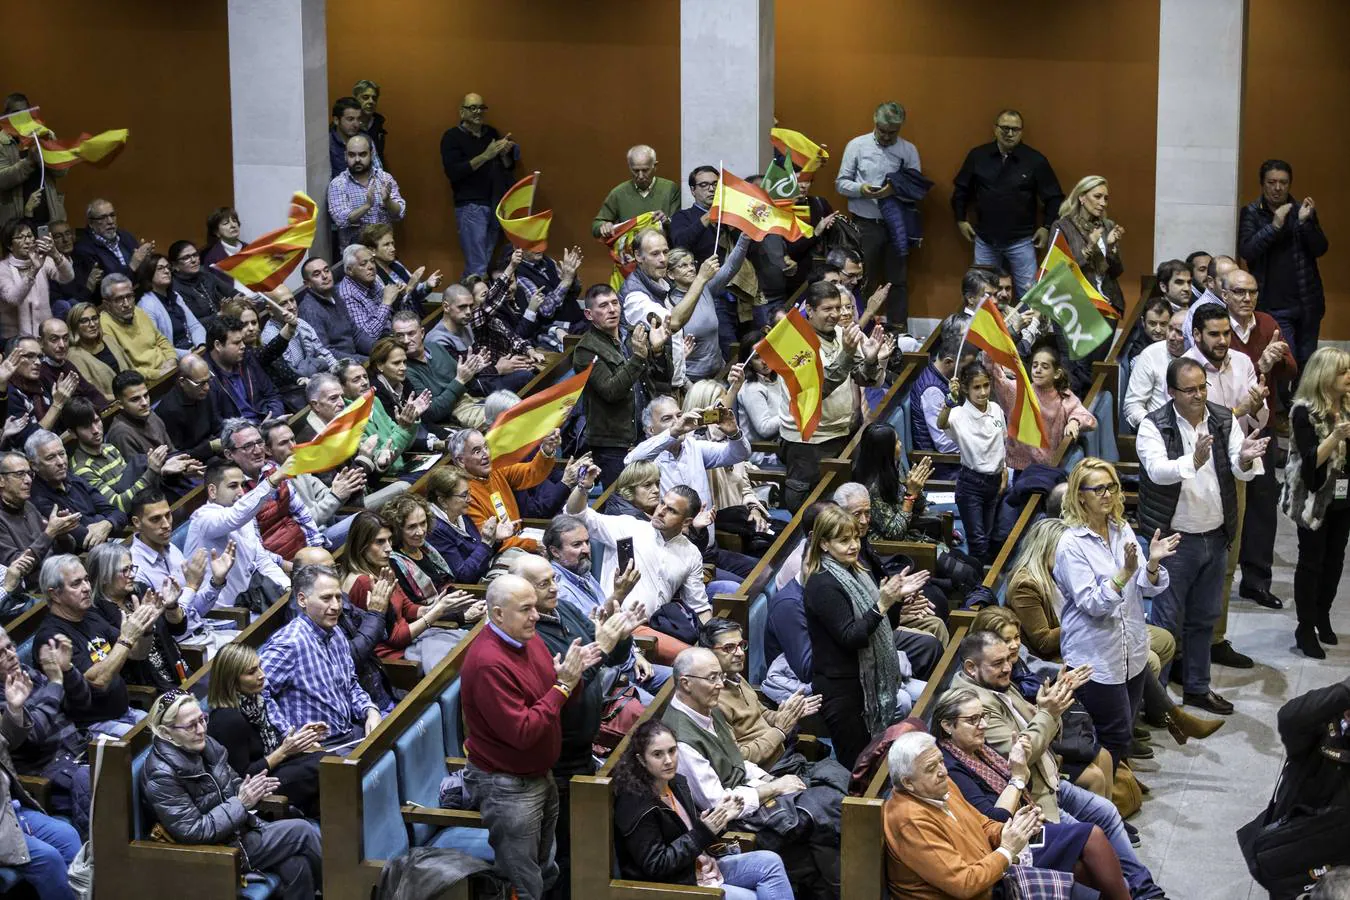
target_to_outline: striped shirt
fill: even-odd
[[[82,446],[76,449],[71,460],[74,473],[82,478],[122,513],[128,513],[131,498],[141,489],[159,484],[158,476],[147,468],[143,468],[144,462],[137,457],[137,465],[129,464],[118,449],[111,444],[103,443],[99,454],[92,454]]]

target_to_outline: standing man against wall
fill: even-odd
[[[480,94],[468,93],[461,101],[458,125],[445,131],[441,140],[441,155],[443,167],[454,194],[455,216],[461,249],[465,260],[465,274],[486,275],[501,231],[494,210],[509,185],[508,176],[515,166],[520,152],[510,133],[500,137],[496,129],[483,122],[488,107]]]
[[[1013,275],[1015,297],[1020,298],[1030,288],[1035,276],[1038,250],[1046,247],[1050,227],[1065,196],[1045,155],[1022,143],[1023,120],[1019,111],[1005,108],[995,119],[994,141],[971,149],[954,181],[952,205],[961,234],[974,245],[974,264],[998,268],[1005,260]],[[967,220],[968,209],[973,205],[976,215],[976,225]],[[1038,198],[1042,209],[1040,220],[1036,217]]]
[[[876,200],[893,195],[893,190],[886,182],[886,176],[904,167],[920,170],[920,158],[916,146],[898,135],[907,117],[904,107],[896,101],[881,103],[874,112],[874,130],[849,141],[845,148],[836,182],[837,191],[848,199],[848,210],[858,227],[868,282],[867,294],[886,282],[891,285],[886,312],[889,325],[895,328],[907,328],[908,314],[907,259],[891,241]]]

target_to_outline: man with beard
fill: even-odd
[[[347,168],[331,180],[327,194],[329,214],[339,233],[339,247],[344,248],[355,241],[362,227],[369,224],[401,222],[406,212],[406,204],[400,193],[397,182],[387,171],[373,166],[371,141],[366,135],[358,134],[347,139],[345,152]]]
[[[285,416],[285,410],[275,385],[264,371],[257,358],[244,344],[244,325],[239,319],[229,316],[219,316],[212,320],[207,333],[208,362],[212,376],[209,387],[212,405],[221,419],[240,417],[256,423],[266,418]]]

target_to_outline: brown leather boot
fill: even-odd
[[[1175,706],[1167,714],[1167,729],[1174,739],[1180,744],[1185,744],[1188,739],[1192,737],[1202,739],[1214,733],[1224,724],[1225,720],[1203,718],[1191,713],[1180,706]]]

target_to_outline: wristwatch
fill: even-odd
[[[1026,781],[1017,777],[1012,777],[1009,781],[1009,785],[1020,791],[1024,791],[1026,789],[1027,785]]]

